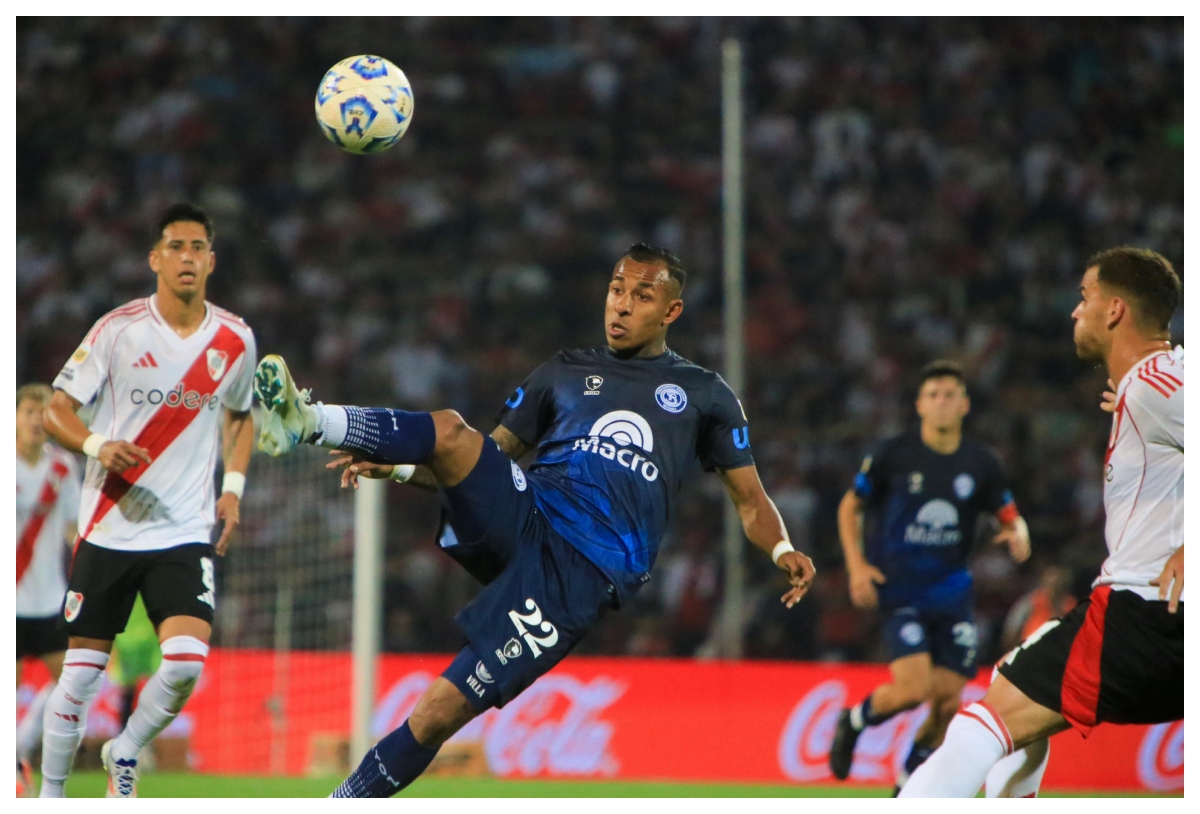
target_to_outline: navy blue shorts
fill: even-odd
[[[910,607],[902,607],[889,612],[884,620],[883,633],[889,661],[920,653],[929,653],[933,665],[943,667],[972,679],[976,674],[978,659],[977,631],[971,610],[935,611]]]
[[[475,676],[491,685],[484,694],[474,685],[461,686],[470,701],[502,707],[568,654],[611,604],[611,583],[598,568],[553,530],[534,504],[533,487],[523,471],[487,437],[478,464],[460,484],[442,491],[447,515],[438,544],[486,586],[455,618],[483,665]]]

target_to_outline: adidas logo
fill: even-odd
[[[133,364],[133,367],[137,368],[158,367],[157,363],[151,353],[147,352]]]

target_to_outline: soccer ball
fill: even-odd
[[[360,55],[342,60],[327,71],[318,88],[315,99],[315,111],[318,122],[327,139],[343,149],[356,154],[379,152],[395,144],[405,133],[411,121],[414,105],[412,90],[404,73],[388,60],[378,56]]]

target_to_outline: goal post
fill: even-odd
[[[375,699],[381,639],[385,505],[385,492],[387,481],[360,477],[355,499],[352,642],[353,681],[352,702],[352,727],[350,743],[350,759],[352,766],[372,744],[370,727],[371,715]]]

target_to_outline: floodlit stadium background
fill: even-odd
[[[737,35],[745,53],[747,408],[760,471],[797,545],[814,558],[821,575],[811,595],[789,613],[779,605],[780,577],[765,557],[747,556],[746,658],[832,662],[881,660],[875,617],[850,607],[836,534],[835,507],[872,440],[911,424],[912,372],[934,357],[957,357],[969,370],[974,410],[966,428],[1002,455],[1033,538],[1035,558],[1015,568],[1002,551],[981,546],[974,568],[985,663],[1002,653],[1004,616],[1050,563],[1069,568],[1082,594],[1103,558],[1101,464],[1108,423],[1097,407],[1104,376],[1075,360],[1068,317],[1087,255],[1126,242],[1162,251],[1183,275],[1183,20],[483,19],[21,20],[17,24],[17,382],[50,381],[92,322],[108,309],[152,290],[146,230],[162,208],[180,198],[201,203],[216,220],[218,263],[209,298],[246,318],[263,352],[283,353],[300,382],[324,401],[457,410],[485,431],[497,407],[530,370],[560,347],[600,344],[603,288],[615,258],[642,239],[676,250],[691,271],[686,313],[668,337],[676,352],[721,370],[720,40]],[[344,650],[349,642],[352,502],[315,467],[271,467],[257,457],[246,502],[247,523],[221,573],[216,645],[293,651]],[[649,586],[588,636],[577,653],[595,656],[710,656],[721,607],[720,482],[696,471]],[[472,581],[432,547],[438,504],[419,491],[389,489],[383,644],[389,653],[453,653],[462,642],[451,616],[474,592]],[[313,120],[312,95],[326,67],[354,53],[380,53],[406,71],[417,99],[413,127],[393,150],[354,158],[326,143]]]

